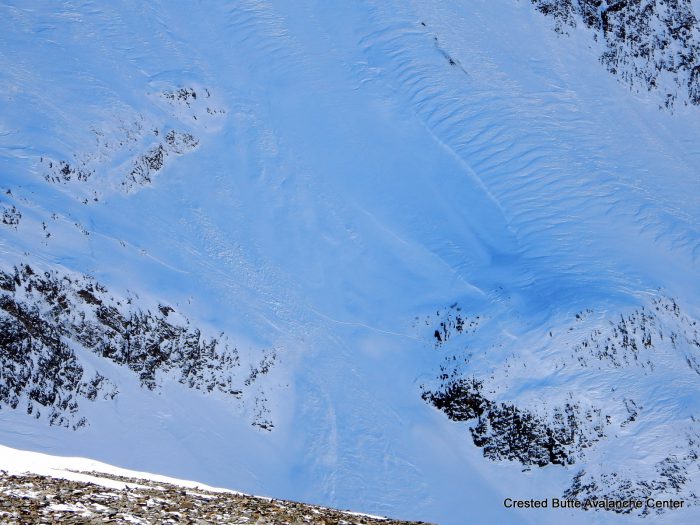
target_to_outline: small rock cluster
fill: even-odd
[[[200,143],[201,133],[218,129],[218,124],[226,113],[225,109],[212,103],[210,91],[206,88],[180,87],[171,87],[150,95],[155,105],[151,109],[161,108],[154,114],[144,114],[136,110],[126,110],[103,121],[93,123],[90,130],[94,135],[95,145],[81,151],[63,152],[64,158],[42,155],[36,167],[46,182],[63,186],[84,204],[99,202],[103,197],[118,188],[128,194],[132,194],[150,185],[177,157],[185,155],[197,149]],[[0,207],[0,221],[3,212]]]
[[[107,488],[100,485],[32,474],[10,475],[0,470],[0,522],[7,525],[52,524],[94,525],[125,523],[149,525],[158,524],[220,525],[227,524],[286,525],[408,525],[416,523],[368,516],[300,503],[197,488],[186,488],[171,484],[99,473],[82,473],[125,483],[124,489]]]
[[[152,147],[145,153],[139,156],[134,162],[133,167],[123,182],[122,185],[127,192],[131,191],[135,187],[146,185],[152,183],[152,177],[163,168],[166,162],[166,158],[171,155],[182,155],[195,149],[199,145],[199,140],[189,133],[170,130],[164,137],[163,141]]]
[[[0,203],[0,222],[5,225],[12,227],[16,229],[22,217],[22,215],[13,204],[10,208],[10,206]]]

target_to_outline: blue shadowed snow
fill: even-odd
[[[0,410],[0,444],[60,455],[80,455],[117,465],[259,494],[448,525],[466,523],[589,523],[593,514],[505,510],[503,497],[559,497],[572,473],[554,466],[522,472],[522,464],[489,462],[472,443],[466,425],[452,422],[420,399],[420,385],[433,379],[440,362],[429,330],[411,324],[457,302],[471,312],[493,317],[477,340],[485,346],[504,339],[503,363],[511,350],[530,356],[531,370],[541,364],[533,349],[576,312],[590,307],[612,312],[642,304],[644,295],[661,289],[697,319],[700,288],[700,121],[696,107],[680,107],[672,114],[617,82],[598,64],[596,45],[584,32],[561,36],[525,1],[419,2],[415,1],[299,2],[245,0],[236,2],[58,2],[42,6],[4,1],[0,13],[0,203],[17,206],[23,216],[17,228],[0,227],[0,261],[5,267],[23,262],[93,275],[115,293],[134,292],[148,309],[168,302],[215,335],[222,331],[252,363],[263,350],[275,349],[280,360],[262,385],[276,427],[269,433],[250,426],[251,399],[240,405],[169,382],[154,392],[140,388],[132,373],[91,354],[81,357],[110,373],[121,394],[111,403],[84,404],[91,426],[75,432],[30,419],[20,411]],[[552,388],[552,398],[587,388],[593,400],[606,399],[608,383],[598,377],[527,373],[502,390],[519,399]],[[126,180],[136,162],[172,130],[196,137],[196,147],[170,152],[146,185]],[[91,173],[87,180],[50,183],[43,178],[62,160]],[[686,399],[647,407],[655,414],[691,414],[697,405],[697,385]],[[697,511],[665,515],[666,522],[688,523]],[[486,370],[501,360],[495,352],[474,364]],[[194,88],[197,98],[167,98],[181,88]],[[632,519],[597,512],[601,524]]]

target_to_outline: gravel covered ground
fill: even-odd
[[[91,472],[82,473],[102,478],[127,483],[123,489],[108,488],[101,485],[32,474],[10,475],[0,470],[0,522],[7,525],[48,524],[60,523],[73,524],[104,524],[108,523],[217,525],[222,524],[278,524],[299,525],[303,524],[396,525],[415,523],[362,515],[299,503],[251,496],[236,493],[186,488],[171,484]]]

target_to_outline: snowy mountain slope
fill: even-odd
[[[650,2],[642,0],[626,1],[584,0],[531,0],[539,11],[554,18],[556,31],[563,32],[582,24],[593,31],[594,39],[605,44],[600,59],[610,72],[617,75],[635,91],[646,90],[656,94],[665,107],[672,108],[677,100],[687,104],[700,105],[700,64],[697,59],[700,48],[700,30],[698,24],[698,5],[691,0],[674,0],[666,2]]]
[[[266,374],[274,363],[274,353],[264,356],[259,366],[250,366],[250,373],[244,378],[238,369],[241,365],[237,350],[229,347],[225,340],[206,337],[167,305],[159,305],[157,312],[133,310],[134,298],[118,299],[107,296],[107,290],[93,280],[47,272],[42,275],[27,265],[20,269],[15,267],[14,274],[0,273],[2,293],[0,300],[3,354],[2,359],[2,402],[14,409],[26,406],[26,413],[40,419],[43,408],[50,410],[49,424],[77,428],[89,423],[80,413],[77,398],[81,397],[93,401],[97,398],[114,399],[119,391],[111,380],[95,370],[90,378],[74,348],[82,354],[91,352],[128,368],[138,375],[141,386],[151,390],[157,389],[163,377],[176,370],[176,381],[193,389],[221,394],[239,399],[261,374]],[[266,429],[270,423],[263,418],[264,405],[256,398],[259,411],[253,424]]]
[[[489,330],[483,340],[478,334],[499,317],[482,319],[474,329],[461,310],[451,310],[436,337],[440,353],[445,352],[439,388],[425,392],[423,397],[456,421],[477,421],[470,431],[474,444],[483,448],[484,457],[497,461],[507,459],[529,466],[564,465],[579,468],[566,492],[568,497],[612,499],[681,498],[688,504],[696,502],[692,483],[697,467],[697,426],[692,408],[700,354],[700,323],[686,316],[676,302],[663,298],[651,298],[646,305],[619,315],[589,310],[575,314],[568,327],[562,322],[543,338],[540,330],[533,333],[511,321],[508,332],[518,334],[515,341],[495,339]],[[597,466],[586,460],[592,455],[605,461]],[[666,438],[656,442],[648,440],[652,435]],[[626,446],[635,452],[624,452]]]
[[[0,450],[4,463],[4,473],[11,475],[19,475],[25,473],[29,473],[66,479],[72,481],[90,482],[104,486],[105,488],[124,489],[126,484],[116,479],[111,479],[107,476],[126,478],[130,477],[157,482],[175,484],[185,488],[200,488],[210,491],[233,492],[227,490],[204,485],[189,481],[124,469],[85,458],[73,457],[59,457],[2,446]],[[105,474],[105,477],[85,475],[89,472]]]
[[[0,126],[1,270],[9,276],[24,267],[101,285],[107,301],[132,298],[127,312],[163,319],[159,306],[173,308],[182,324],[217,340],[222,332],[241,363],[222,369],[240,383],[241,398],[187,387],[178,363],[148,388],[128,359],[110,359],[76,341],[74,314],[46,315],[85,370],[106,376],[119,392],[113,399],[79,402],[78,414],[90,423],[73,431],[1,404],[0,442],[9,446],[78,456],[262,494],[439,523],[463,523],[467,518],[511,522],[590,522],[592,514],[573,510],[558,513],[503,509],[503,497],[556,497],[578,488],[580,497],[615,493],[623,485],[606,479],[617,469],[632,484],[646,483],[656,493],[691,499],[698,482],[692,443],[697,404],[693,322],[698,318],[700,235],[700,121],[693,105],[659,111],[656,94],[632,93],[599,65],[600,49],[583,26],[558,34],[530,1],[470,2],[215,2],[199,6],[175,2],[66,2],[40,9],[17,2],[2,3]],[[512,406],[547,423],[568,403],[603,420],[578,425],[591,446],[563,443],[565,461],[529,462],[499,443],[500,408]],[[445,391],[446,379],[481,381],[491,427],[470,433],[476,422],[452,421],[420,397]],[[479,327],[435,347],[436,315],[456,303]],[[635,334],[636,352],[622,346],[619,319],[641,331],[639,311],[676,303],[681,313],[654,313],[650,348]],[[19,287],[2,295],[49,313],[56,303]],[[664,483],[664,460],[674,458],[685,479],[678,490]],[[642,519],[685,523],[697,516],[696,506]],[[244,381],[272,353],[276,363],[249,386]],[[639,517],[592,511],[599,522],[636,521]],[[66,296],[92,321],[91,307],[73,290]],[[486,460],[473,435],[495,445]],[[270,432],[252,425],[261,415],[274,426]],[[617,341],[618,354],[604,351],[608,336]]]

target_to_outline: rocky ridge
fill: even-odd
[[[167,377],[190,388],[209,393],[214,392],[236,399],[262,375],[266,374],[274,364],[275,353],[264,354],[259,367],[252,366],[249,374],[242,373],[238,350],[228,344],[225,334],[209,338],[171,306],[161,304],[156,311],[140,308],[133,297],[116,297],[91,277],[47,271],[42,273],[27,265],[0,272],[0,408],[21,409],[34,418],[46,417],[50,424],[76,429],[89,423],[79,410],[82,401],[110,400],[118,396],[118,385],[109,378],[109,373],[90,365],[80,358],[76,349],[85,350],[126,368],[136,374],[142,387],[153,390]],[[253,424],[268,430],[273,427],[262,399],[256,399],[256,417]]]
[[[564,497],[571,499],[644,499],[648,497],[682,497],[689,506],[698,502],[692,487],[697,479],[700,436],[696,414],[679,411],[676,426],[668,426],[669,413],[655,413],[654,401],[670,372],[676,379],[678,391],[662,395],[685,396],[700,373],[700,323],[684,312],[675,300],[659,294],[638,307],[615,313],[590,308],[576,313],[571,321],[538,336],[515,338],[509,333],[510,344],[520,345],[512,351],[505,341],[479,340],[479,326],[493,322],[499,315],[468,315],[456,304],[435,313],[426,324],[426,333],[432,333],[434,350],[444,354],[436,380],[422,385],[422,398],[454,421],[467,423],[471,440],[490,461],[514,461],[528,468],[555,465],[571,470],[571,484],[561,489]],[[633,465],[622,457],[619,468],[596,459],[607,456],[607,450],[638,446],[622,444],[643,440],[650,427],[665,444],[657,449],[648,448],[643,462]],[[535,384],[560,385],[537,392]],[[524,385],[529,385],[527,397],[522,395]],[[634,512],[628,507],[614,512]],[[640,514],[653,512],[645,508]]]
[[[250,524],[265,525],[380,525],[406,525],[421,523],[402,521],[347,512],[296,502],[258,497],[237,493],[196,488],[185,488],[172,484],[92,472],[82,474],[125,483],[122,489],[109,488],[96,484],[32,474],[10,475],[0,470],[0,521],[8,525],[23,525],[29,523],[57,523],[91,525],[114,523],[159,524],[189,523],[195,525]]]
[[[657,93],[661,104],[669,109],[678,103],[700,105],[700,25],[691,0],[530,0],[541,13],[554,18],[556,30],[562,34],[582,24],[602,46],[600,61],[613,74],[636,91],[647,91]]]

